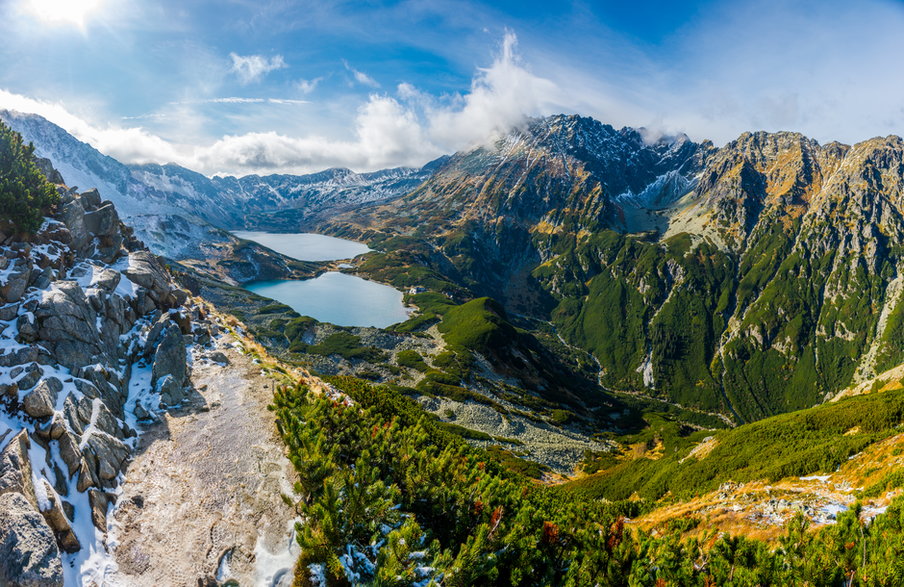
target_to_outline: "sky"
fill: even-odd
[[[382,2],[251,0],[0,0],[0,107],[41,114],[107,154],[127,163],[174,162],[206,174],[305,173],[338,166],[364,171],[397,166],[419,166],[441,155],[481,144],[531,117],[560,113],[587,115],[614,126],[646,127],[652,136],[686,133],[692,138],[723,144],[747,130],[797,130],[820,141],[855,142],[879,135],[904,134],[904,0],[815,1],[723,0],[585,2],[430,0]]]

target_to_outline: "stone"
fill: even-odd
[[[16,269],[8,275],[4,284],[0,288],[0,296],[7,302],[15,302],[19,301],[26,290],[30,281],[32,269],[30,265],[24,259],[16,259]]]
[[[42,290],[47,288],[57,275],[51,267],[47,267],[40,271],[32,271],[30,282],[30,286]]]
[[[98,482],[93,473],[85,458],[82,458],[79,465],[78,472],[77,490],[80,492],[84,492],[89,488],[97,486]]]
[[[8,321],[13,320],[17,316],[19,308],[19,303],[10,303],[0,307],[0,320],[4,321]],[[0,259],[4,259],[1,256]]]
[[[99,236],[112,236],[118,232],[119,218],[113,203],[108,203],[93,211],[87,212],[84,218],[86,227],[89,233]]]
[[[54,376],[43,380],[31,391],[24,396],[21,403],[21,407],[24,412],[33,418],[38,419],[42,419],[51,416],[55,413],[55,405],[59,392],[62,388],[62,384]]]
[[[37,341],[39,336],[37,327],[35,322],[35,318],[33,314],[28,312],[18,316],[16,324],[18,331],[18,341],[25,343],[32,343]]]
[[[170,283],[167,273],[156,257],[148,251],[129,252],[129,266],[122,273],[134,283],[147,289],[151,298],[164,308],[174,307],[187,299],[187,293],[177,288]]]
[[[60,173],[54,168],[50,159],[39,157],[35,157],[35,162],[36,166],[44,175],[50,183],[57,184],[63,184],[65,183]]]
[[[11,367],[25,363],[38,361],[39,352],[35,347],[29,346],[10,351],[0,356],[0,367]]]
[[[0,384],[0,401],[4,401],[8,404],[13,404],[18,402],[18,393],[19,389],[17,383],[12,383],[10,384]]]
[[[95,188],[82,193],[77,196],[77,200],[86,211],[91,211],[100,207],[102,200],[99,191]]]
[[[112,293],[118,285],[121,280],[122,276],[120,272],[107,267],[102,270],[96,277],[94,286],[102,290],[107,293]]]
[[[179,326],[171,322],[165,327],[158,340],[152,366],[152,386],[157,387],[159,381],[168,375],[172,376],[176,385],[183,386],[187,377],[186,349]]]
[[[7,585],[46,587],[63,585],[63,571],[58,546],[53,532],[44,518],[21,493],[7,493],[0,496],[0,584]]]
[[[79,447],[77,438],[70,432],[67,429],[58,440],[61,457],[67,468],[69,477],[75,474],[79,469],[83,459]]]
[[[69,553],[76,552],[81,549],[80,543],[72,528],[70,523],[63,510],[60,501],[47,481],[42,479],[41,482],[44,486],[44,493],[47,497],[49,507],[45,509],[38,508],[48,525],[54,533],[59,548],[63,551]]]
[[[113,482],[121,471],[130,454],[129,448],[121,441],[109,435],[92,433],[86,437],[82,436],[83,447],[82,454],[92,471],[96,472],[96,479],[101,483],[108,486],[113,486]]]
[[[29,458],[30,440],[26,430],[21,430],[16,436],[12,438],[0,454],[0,495],[8,493],[19,493],[30,497],[34,500],[33,495],[31,465]]]
[[[99,347],[99,341],[97,333],[97,313],[91,308],[85,295],[78,283],[71,281],[56,281],[44,294],[34,312],[37,319],[40,338],[48,342],[57,361],[66,367],[73,370],[81,366],[97,362],[96,357],[103,354],[103,349]]]
[[[38,364],[33,362],[26,365],[21,369],[21,375],[17,373],[15,375],[15,369],[11,372],[11,376],[14,378],[18,377],[16,384],[20,390],[25,390],[30,389],[36,385],[43,374],[43,370]]]
[[[105,533],[107,529],[107,512],[109,505],[115,501],[115,496],[103,491],[96,489],[90,489],[88,492],[89,502],[91,509],[92,521],[95,527]]]
[[[182,386],[176,382],[175,378],[170,375],[165,375],[158,383],[156,390],[160,395],[160,403],[164,408],[176,406],[182,402],[184,398],[184,390]]]
[[[219,364],[225,366],[230,364],[228,357],[223,352],[219,351],[215,351],[206,354],[205,358],[211,361]]]
[[[83,207],[79,202],[72,200],[58,207],[57,217],[66,225],[70,232],[72,248],[83,254],[86,253],[91,241],[84,219],[85,215],[85,211]]]

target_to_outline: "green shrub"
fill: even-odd
[[[19,230],[34,232],[41,226],[45,213],[60,200],[54,186],[50,184],[36,165],[33,145],[24,143],[21,135],[0,122],[0,218],[11,221]]]
[[[404,367],[425,373],[430,369],[421,355],[416,350],[402,350],[396,354],[396,361],[398,365]]]

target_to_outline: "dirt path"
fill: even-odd
[[[192,379],[200,394],[186,413],[166,414],[162,423],[143,431],[139,451],[127,470],[120,498],[112,515],[112,547],[118,570],[109,580],[110,585],[199,585],[199,579],[236,580],[242,585],[289,585],[297,553],[292,530],[295,513],[281,498],[281,493],[291,493],[292,470],[275,431],[272,414],[265,409],[272,396],[272,381],[261,374],[258,365],[232,348],[230,335],[223,335],[216,349],[225,353],[230,363],[226,368],[195,354]]]

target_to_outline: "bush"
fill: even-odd
[[[53,185],[49,183],[36,165],[33,145],[24,143],[21,135],[0,122],[0,218],[11,221],[17,229],[33,233],[41,226],[45,212],[60,200]]]
[[[415,350],[402,350],[396,356],[397,365],[422,372],[427,372],[429,369],[422,356]]]

